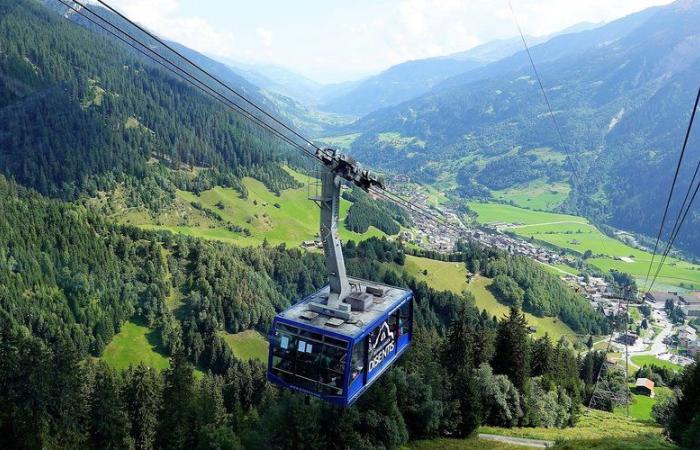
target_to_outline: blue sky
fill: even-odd
[[[162,35],[210,55],[241,61],[274,64],[289,68],[319,82],[336,82],[360,78],[404,61],[458,52],[494,39],[512,37],[516,33],[506,0],[354,0],[348,1],[326,0],[258,0],[254,1],[224,0],[108,0],[111,4]],[[525,33],[533,35],[545,35],[584,21],[593,22],[609,21],[653,5],[666,4],[668,0],[511,0]]]

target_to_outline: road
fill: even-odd
[[[531,439],[512,437],[499,435],[489,434],[485,434],[481,433],[477,435],[479,439],[500,442],[513,445],[532,448],[549,448],[555,445],[555,441],[550,441]]]
[[[661,303],[654,303],[652,310],[652,314],[657,323],[663,327],[663,328],[654,338],[649,348],[639,349],[638,351],[638,346],[636,345],[630,349],[630,357],[629,364],[636,367],[636,366],[631,360],[632,356],[643,355],[651,355],[661,359],[667,359],[660,356],[667,354],[667,347],[663,341],[673,332],[673,324],[669,321],[664,308],[665,305]],[[646,344],[641,344],[646,348]]]

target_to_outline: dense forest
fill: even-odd
[[[344,222],[347,229],[360,233],[366,233],[370,226],[374,226],[388,235],[394,235],[398,234],[402,226],[411,226],[411,221],[410,216],[405,210],[394,203],[384,200],[371,198],[368,194],[357,188],[353,188],[352,190],[343,192],[343,198],[352,202]]]
[[[3,360],[0,376],[0,422],[2,446],[13,448],[89,446],[95,448],[284,448],[307,445],[309,441],[288,442],[286,438],[308,434],[320,448],[394,448],[410,439],[443,435],[468,435],[478,424],[564,426],[575,423],[581,401],[590,389],[580,374],[592,372],[565,341],[554,343],[547,337],[533,340],[517,306],[508,317],[494,318],[476,310],[472,296],[438,292],[402,273],[374,270],[384,262],[404,264],[404,250],[383,238],[346,245],[350,273],[410,288],[415,292],[417,329],[414,350],[354,407],[341,412],[342,421],[328,425],[331,407],[268,388],[261,363],[238,361],[218,333],[256,327],[264,331],[275,312],[324,284],[321,254],[283,247],[241,248],[164,233],[156,233],[106,223],[86,208],[45,198],[4,180],[0,190],[2,245],[0,249],[0,312],[3,317],[0,344]],[[100,362],[90,362],[132,314],[161,331],[166,351],[172,356],[170,369],[161,374],[142,366],[118,374]],[[165,301],[174,288],[183,295],[181,307],[171,312]],[[208,373],[202,380],[193,381],[194,366]]]

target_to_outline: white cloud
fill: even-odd
[[[339,81],[379,71],[403,61],[443,55],[463,51],[490,40],[513,37],[517,32],[506,0],[355,0],[351,2],[329,2],[326,8],[318,8],[316,2],[300,0],[280,5],[271,1],[251,2],[230,2],[226,0],[112,0],[120,10],[162,35],[204,53],[234,59],[272,63],[289,67],[316,79]],[[672,0],[512,0],[514,10],[525,33],[538,36],[549,34],[578,23],[609,21],[654,5],[668,3]]]
[[[273,38],[273,32],[265,28],[259,27],[257,29],[256,27],[256,32],[261,41],[264,46],[268,48],[272,46]]]
[[[201,52],[224,57],[233,57],[236,53],[234,32],[218,30],[205,18],[196,16],[183,17],[179,0],[118,0],[113,2],[120,11],[165,38],[174,40],[184,45]]]

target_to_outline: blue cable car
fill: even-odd
[[[358,286],[348,299],[357,311],[352,311],[350,319],[345,320],[314,311],[308,307],[329,293],[329,285],[279,314],[274,320],[269,338],[270,343],[268,380],[275,384],[311,395],[341,406],[350,406],[388,368],[407,350],[412,338],[413,296],[411,291],[350,278],[351,286]],[[366,310],[359,310],[367,304]]]
[[[350,406],[408,349],[412,338],[413,308],[411,291],[378,283],[347,277],[338,230],[338,216],[341,186],[347,180],[368,192],[372,188],[383,188],[382,182],[366,170],[362,170],[356,162],[333,150],[318,150],[315,155],[326,166],[321,178],[321,196],[314,198],[321,210],[320,236],[323,243],[329,284],[320,290],[277,315],[273,321],[269,337],[269,350],[267,378],[271,383],[317,397],[340,406]]]

